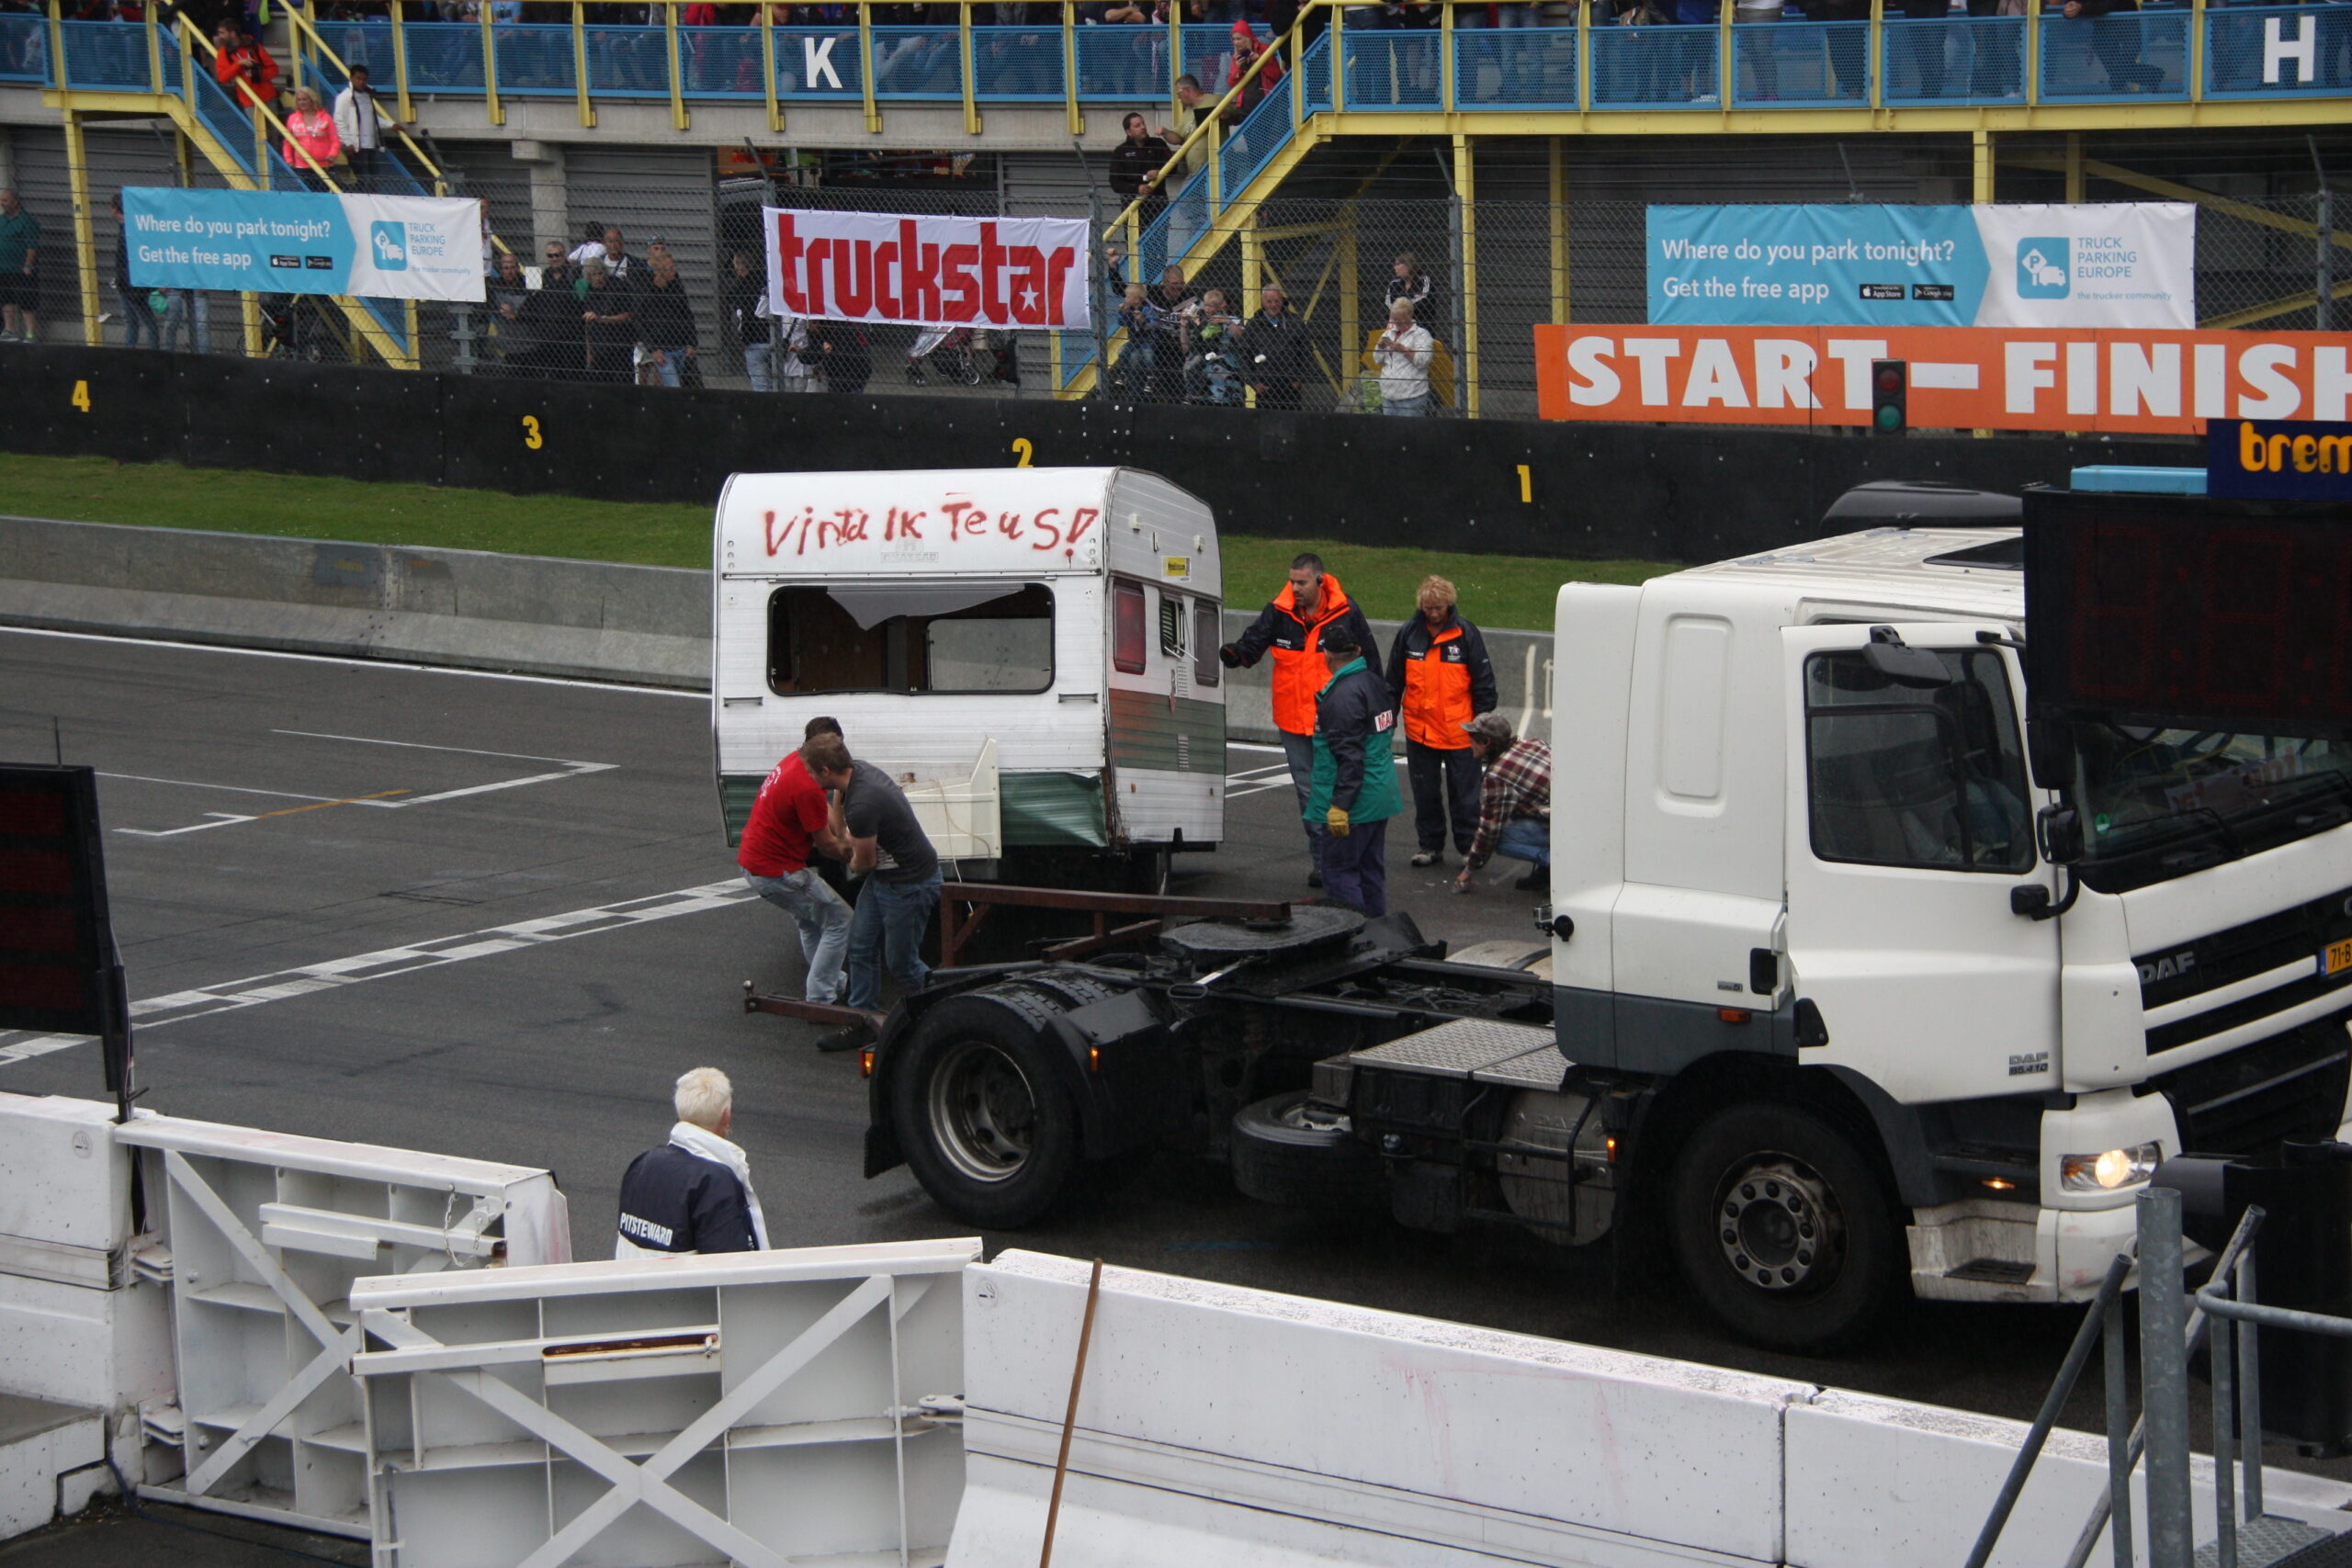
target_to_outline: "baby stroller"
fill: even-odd
[[[977,388],[984,378],[983,355],[988,352],[984,334],[967,327],[939,327],[922,329],[907,355],[907,379],[917,387],[927,384],[922,364],[929,358],[932,368],[950,382]]]

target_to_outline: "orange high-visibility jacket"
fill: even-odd
[[[1347,624],[1368,656],[1374,646],[1369,626],[1334,574],[1326,573],[1313,618],[1303,618],[1295,610],[1293,592],[1288,583],[1235,644],[1243,666],[1254,666],[1270,649],[1272,655],[1272,716],[1277,728],[1288,734],[1311,735],[1316,728],[1316,695],[1329,680],[1317,640],[1323,630],[1338,622]]]

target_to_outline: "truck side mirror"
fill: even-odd
[[[1894,684],[1912,688],[1937,688],[1951,685],[1955,678],[1942,658],[1930,649],[1909,648],[1891,626],[1881,626],[1871,628],[1870,640],[1863,649],[1866,662],[1871,670]]]
[[[2029,766],[2035,786],[2045,790],[2059,791],[2067,788],[2073,782],[2075,757],[2072,728],[2062,720],[2029,719],[2025,729]]]
[[[2080,861],[2085,851],[2079,814],[2075,807],[2068,806],[2044,807],[2037,815],[2037,835],[2043,858],[2053,865],[2073,865]]]

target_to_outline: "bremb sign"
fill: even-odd
[[[1085,220],[956,218],[765,209],[769,308],[779,315],[923,326],[1087,331],[1091,324]]]
[[[125,186],[122,193],[130,276],[134,287],[481,302],[485,298],[481,209],[479,199]]]

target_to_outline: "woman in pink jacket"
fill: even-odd
[[[296,90],[294,109],[286,118],[288,134],[283,152],[287,162],[316,191],[329,188],[322,172],[341,156],[343,149],[333,115],[325,110],[315,89],[306,85]]]

